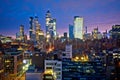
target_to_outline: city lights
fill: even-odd
[[[21,0],[14,1],[6,0],[0,0],[0,11],[0,80],[120,80],[120,0],[107,0],[103,1],[99,0],[93,0],[89,1],[85,0],[40,0],[42,1],[36,0],[37,1],[25,0],[21,1]]]

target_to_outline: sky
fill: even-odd
[[[16,33],[19,32],[19,27],[21,24],[24,25],[25,30],[25,34],[29,34],[29,17],[32,16],[34,17],[36,14],[39,18],[39,22],[41,25],[41,29],[45,31],[45,15],[48,9],[50,11],[53,18],[56,18],[57,22],[57,31],[59,34],[63,34],[64,32],[68,32],[69,26],[69,24],[73,24],[74,16],[79,16],[84,18],[84,27],[87,26],[88,28],[88,32],[90,32],[94,29],[92,28],[98,27],[99,31],[103,32],[112,28],[112,25],[119,24],[120,24],[120,0],[0,0],[0,34],[12,36],[15,36]]]

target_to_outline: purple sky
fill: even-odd
[[[87,26],[88,28],[88,32],[92,31],[93,29],[94,28],[98,26],[99,30],[103,32],[103,31],[111,29],[112,25],[116,24],[120,24],[120,0],[0,0],[0,34],[6,35],[10,35],[15,36],[16,32],[17,32],[19,31],[19,27],[22,23],[25,27],[25,33],[28,34],[29,34],[29,17],[37,15],[39,18],[39,22],[41,25],[41,27],[44,31],[45,33],[45,15],[47,10],[50,10],[52,17],[57,19],[57,29],[58,33],[62,34],[64,32],[68,32],[68,25],[73,23],[74,16],[82,16],[84,19],[84,27]]]

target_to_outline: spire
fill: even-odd
[[[49,10],[46,12],[46,18],[50,18],[51,16],[51,14]]]
[[[49,9],[47,12],[48,13],[50,13]]]

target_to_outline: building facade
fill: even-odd
[[[72,45],[68,44],[67,46],[66,44],[65,51],[66,52],[63,52],[62,58],[65,58],[72,59]]]
[[[50,36],[50,38],[52,38],[56,39],[57,35],[56,30],[56,19],[53,19],[51,16],[51,14],[49,10],[48,10],[46,14],[46,36]]]
[[[50,70],[50,69],[54,71],[52,72],[56,75],[53,76],[56,76],[56,80],[62,80],[62,61],[54,60],[45,60],[44,67],[45,65],[45,72],[46,70]]]
[[[30,25],[29,33],[29,37],[31,41],[32,38],[33,33],[34,35],[34,19],[35,18],[31,17],[29,19],[29,27]]]
[[[80,16],[75,16],[74,19],[74,38],[83,39],[83,18],[79,17]]]
[[[110,30],[111,35],[113,39],[120,39],[120,25],[113,25],[112,28],[112,30]]]
[[[23,65],[23,55],[22,51],[8,51],[10,52],[5,52],[4,60],[5,66],[4,65],[5,71],[5,73],[9,73],[10,79],[11,80],[15,80],[20,79],[24,72]]]
[[[104,71],[104,67],[103,67],[101,62],[85,62],[75,61],[67,60],[63,60],[62,63],[62,67],[63,65],[62,70],[62,75],[63,73],[62,78],[62,80],[106,80],[105,74]]]
[[[74,39],[74,29],[73,25],[70,25],[69,23],[69,37],[70,39]]]
[[[24,41],[24,26],[22,25],[20,25],[20,40],[23,41]]]

